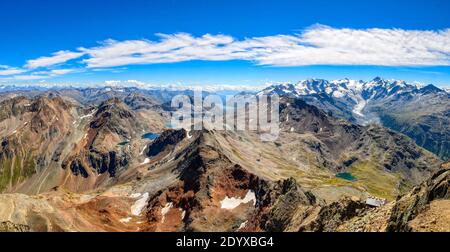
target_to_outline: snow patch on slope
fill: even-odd
[[[166,204],[161,210],[162,219],[161,222],[164,223],[165,221],[165,216],[170,210],[173,206],[173,204],[171,201],[170,203],[166,203]]]
[[[147,192],[146,191],[131,207],[131,213],[136,216],[139,216],[146,205],[149,197],[149,193]]]
[[[251,190],[249,190],[246,195],[243,199],[239,198],[231,197],[233,198],[225,197],[226,198],[221,201],[221,208],[230,210],[234,209],[240,205],[242,204],[246,204],[252,201],[254,206],[256,203],[256,198],[255,193]]]
[[[150,159],[149,158],[145,158],[145,160],[140,164],[143,165],[150,163]]]

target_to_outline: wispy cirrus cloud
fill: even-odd
[[[52,69],[54,70],[39,71],[33,72],[33,74],[40,75],[46,75],[52,77],[66,74],[73,73],[79,71],[76,69]]]
[[[91,56],[83,61],[90,68],[107,67],[111,67],[140,64],[170,63],[194,60],[228,60],[236,58],[227,46],[233,44],[234,40],[231,36],[206,34],[200,37],[195,37],[186,33],[180,33],[171,35],[163,34],[158,34],[160,41],[138,40],[119,41],[111,40],[105,41],[101,46],[92,48],[78,48],[81,51]]]
[[[0,65],[0,76],[5,76],[19,74],[26,72],[27,71],[19,68],[18,68],[2,65]]]
[[[88,49],[80,48],[79,50],[90,56],[83,61],[89,68],[112,67],[141,64],[172,63],[193,60],[218,61],[229,60],[248,60],[260,65],[283,66],[328,65],[368,65],[391,66],[421,66],[450,65],[450,29],[439,31],[404,30],[398,29],[338,29],[327,26],[316,25],[297,34],[247,38],[239,41],[228,35],[212,35],[208,34],[198,37],[183,33],[170,35],[164,34],[159,34],[160,40],[156,41],[140,40],[131,40],[123,41],[107,40],[100,46]]]
[[[427,31],[392,29],[336,29],[331,27],[317,25],[296,36],[289,36],[283,39],[285,45],[271,47],[272,51],[257,58],[259,64],[267,65],[288,66],[317,65],[367,65],[390,66],[423,66],[450,65],[450,29],[439,31]]]
[[[28,60],[25,66],[25,67],[30,69],[34,69],[42,67],[48,67],[60,64],[65,63],[70,60],[76,59],[81,57],[85,54],[81,52],[63,51],[59,51],[57,52],[52,54],[52,56],[47,56],[41,57],[36,59]]]
[[[29,75],[16,75],[10,78],[5,79],[8,80],[15,80],[24,81],[37,80],[41,80],[50,78],[50,76],[44,75],[39,75],[31,74]]]
[[[39,71],[35,71],[30,73],[22,72],[19,73],[25,73],[27,74],[17,74],[10,76],[6,76],[6,78],[1,78],[4,80],[12,80],[25,81],[42,80],[47,79],[58,76],[76,72],[79,70],[75,69],[54,69],[53,70]]]

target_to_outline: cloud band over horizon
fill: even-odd
[[[102,42],[97,46],[89,48],[80,47],[75,50],[63,50],[35,59],[28,60],[23,67],[1,66],[0,71],[0,78],[18,79],[18,74],[24,79],[45,78],[84,70],[120,67],[132,65],[164,64],[196,60],[207,61],[218,61],[241,60],[253,62],[255,65],[285,67],[317,65],[347,65],[396,66],[450,66],[450,29],[438,30],[421,30],[381,29],[377,28],[367,29],[336,28],[322,25],[314,25],[298,33],[287,35],[282,34],[270,36],[237,39],[229,35],[220,34],[216,35],[207,34],[197,37],[187,33],[165,34],[157,34],[158,40],[126,40],[120,41],[109,39]]]

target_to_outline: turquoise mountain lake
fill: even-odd
[[[143,139],[146,139],[153,140],[155,139],[160,135],[155,133],[149,132],[147,133],[146,133],[143,135],[142,136]]]
[[[336,174],[336,177],[344,179],[350,181],[355,181],[356,179],[351,173],[345,172],[344,173],[340,173]]]

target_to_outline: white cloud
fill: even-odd
[[[77,70],[71,69],[54,69],[56,70],[51,70],[51,75],[62,75],[72,73],[76,71]]]
[[[19,74],[26,72],[26,70],[21,69],[7,66],[3,65],[0,65],[0,76],[5,76]]]
[[[11,79],[16,80],[22,81],[35,80],[40,80],[44,79],[49,78],[49,76],[43,75],[36,75],[32,74],[30,75],[17,75],[12,77]]]
[[[55,53],[51,56],[49,57],[41,57],[36,59],[30,60],[28,60],[25,66],[27,68],[34,69],[42,67],[48,67],[67,62],[67,61],[79,58],[85,54],[81,52],[64,51],[60,51]]]
[[[105,85],[110,86],[121,86],[119,85],[123,82],[119,80],[107,80],[106,82],[105,80]]]
[[[279,35],[263,37],[256,37],[238,40],[226,35],[213,35],[207,34],[197,38],[185,33],[169,35],[159,33],[160,41],[136,40],[121,41],[107,40],[101,46],[88,49],[84,48],[78,49],[91,56],[83,61],[91,68],[112,67],[139,64],[149,64],[179,62],[193,60],[205,60],[212,61],[237,59],[252,61],[262,65],[285,66],[324,65],[371,65],[394,66],[417,66],[450,65],[450,29],[439,31],[429,31],[390,29],[338,29],[326,26],[316,25],[298,34],[290,35]]]
[[[8,80],[28,81],[31,80],[41,80],[48,79],[52,77],[56,77],[57,76],[75,72],[78,71],[75,69],[52,69],[54,70],[42,71],[37,71],[31,72],[27,74],[19,74],[27,71],[21,71],[16,74],[14,74],[3,79]],[[0,70],[2,67],[3,66],[0,66]],[[1,73],[2,69],[0,72]]]
[[[95,71],[111,70],[111,72],[128,70],[122,66],[130,65],[171,63],[195,60],[214,61],[241,60],[251,61],[258,65],[281,66],[330,65],[367,65],[390,66],[450,66],[450,29],[435,30],[369,29],[339,29],[327,26],[316,25],[295,34],[279,35],[238,39],[228,35],[215,35],[207,34],[197,37],[187,33],[167,34],[157,34],[158,40],[127,40],[123,41],[109,40],[102,42],[99,46],[88,48],[81,47],[74,51],[62,50],[48,57],[42,57],[27,61],[24,69],[5,66],[0,66],[0,76],[10,76],[15,79],[28,79],[47,78],[80,71],[85,68]],[[63,65],[69,61],[85,56],[83,61],[77,63],[76,69],[54,69],[54,65]]]
[[[315,26],[294,37],[289,35],[284,40],[284,45],[291,44],[284,47],[281,42],[278,46],[270,47],[272,52],[260,55],[256,60],[260,64],[266,65],[289,66],[314,65],[322,64],[327,65],[371,65],[394,66],[415,66],[450,65],[450,29],[439,31],[424,31],[393,29],[367,29],[363,30],[347,29],[337,29],[326,26]]]
[[[36,71],[32,73],[36,75],[40,75],[57,76],[72,73],[77,71],[74,69],[52,69],[54,70],[37,71]]]
[[[145,40],[134,40],[122,41],[108,40],[104,42],[102,46],[92,48],[88,49],[84,48],[79,48],[79,50],[88,54],[90,58],[84,60],[88,67],[92,68],[121,66],[135,64],[170,63],[199,59],[200,60],[226,60],[233,59],[229,51],[227,46],[233,43],[233,38],[229,36],[207,34],[197,38],[185,33],[181,33],[172,35],[162,34],[157,35],[162,39],[156,42]]]

